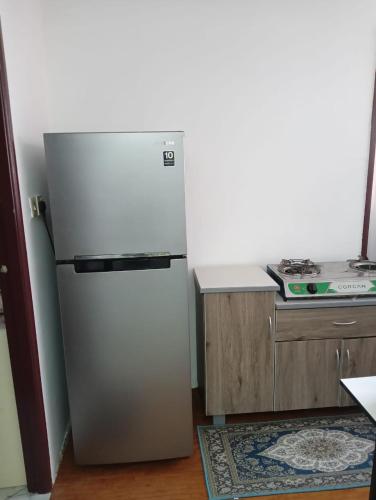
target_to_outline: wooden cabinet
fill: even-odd
[[[365,338],[347,339],[343,341],[341,352],[341,378],[347,378],[367,376],[376,376],[376,337],[373,338]],[[355,403],[353,399],[349,396],[343,388],[341,388],[341,405],[344,406],[354,405]]]
[[[199,349],[198,358],[201,362],[203,370],[198,373],[205,390],[206,408],[206,415],[221,415],[237,413],[269,411],[273,410],[273,389],[274,381],[273,358],[273,346],[274,310],[275,292],[258,292],[222,293],[210,293],[198,295],[198,299],[201,303],[198,308],[199,317]]]
[[[206,414],[213,416],[216,423],[223,422],[226,414],[246,413],[303,409],[325,407],[346,406],[354,403],[340,386],[340,378],[376,375],[376,305],[348,303],[330,301],[330,307],[323,307],[325,301],[317,301],[318,307],[309,308],[309,303],[300,302],[297,309],[290,309],[292,303],[275,302],[278,286],[259,266],[220,266],[195,269],[197,318],[197,345],[198,381],[205,397]]]
[[[355,403],[340,386],[340,378],[376,375],[376,306],[364,306],[360,307],[346,307],[287,310],[276,310],[275,355],[275,410],[288,410],[321,407],[354,405]]]
[[[317,340],[281,342],[275,344],[275,411],[337,406],[339,402],[339,391],[340,357],[341,341],[337,339]]]

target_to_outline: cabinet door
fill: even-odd
[[[273,350],[272,331],[274,324],[274,292],[244,292],[239,293],[217,293],[205,294],[204,299],[205,331],[206,394],[206,414],[211,415],[218,415],[236,413],[271,411],[273,407]]]
[[[376,338],[359,338],[357,339],[348,339],[343,341],[341,378],[347,378],[367,376],[376,376]],[[347,393],[344,389],[341,389],[341,402],[342,406],[346,406],[355,405],[356,403]]]
[[[341,341],[336,339],[318,340],[283,342],[276,343],[275,348],[276,373],[275,378],[275,411],[337,406],[339,405],[339,366]]]

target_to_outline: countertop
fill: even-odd
[[[279,291],[279,286],[260,266],[252,265],[228,265],[224,266],[217,266],[199,267],[194,269],[195,278],[201,293],[239,292],[262,291]]]

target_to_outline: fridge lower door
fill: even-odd
[[[97,464],[164,459],[191,455],[193,439],[187,299],[187,265],[185,259],[171,260],[171,268],[112,272],[76,273],[73,264],[59,265],[57,270],[59,289],[74,447],[76,461],[81,464]]]

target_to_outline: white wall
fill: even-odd
[[[62,443],[68,422],[68,410],[57,297],[54,259],[46,232],[41,220],[31,218],[27,197],[37,194],[47,197],[47,191],[42,133],[47,129],[47,112],[45,98],[45,72],[44,43],[42,37],[42,19],[41,2],[37,0],[0,0],[0,15],[3,33],[14,135],[24,219],[26,241],[33,300],[45,411],[52,471],[53,477],[56,472]]]
[[[0,489],[15,486],[26,485],[26,480],[24,462],[17,411],[8,345],[6,331],[3,316],[0,315],[0,421]]]
[[[276,262],[282,257],[310,257],[314,259],[346,259],[360,254],[362,221],[368,150],[373,78],[376,60],[376,2],[372,0],[105,0],[44,0],[49,91],[50,131],[149,130],[184,130],[186,134],[186,179],[189,259],[191,267],[215,263]]]

